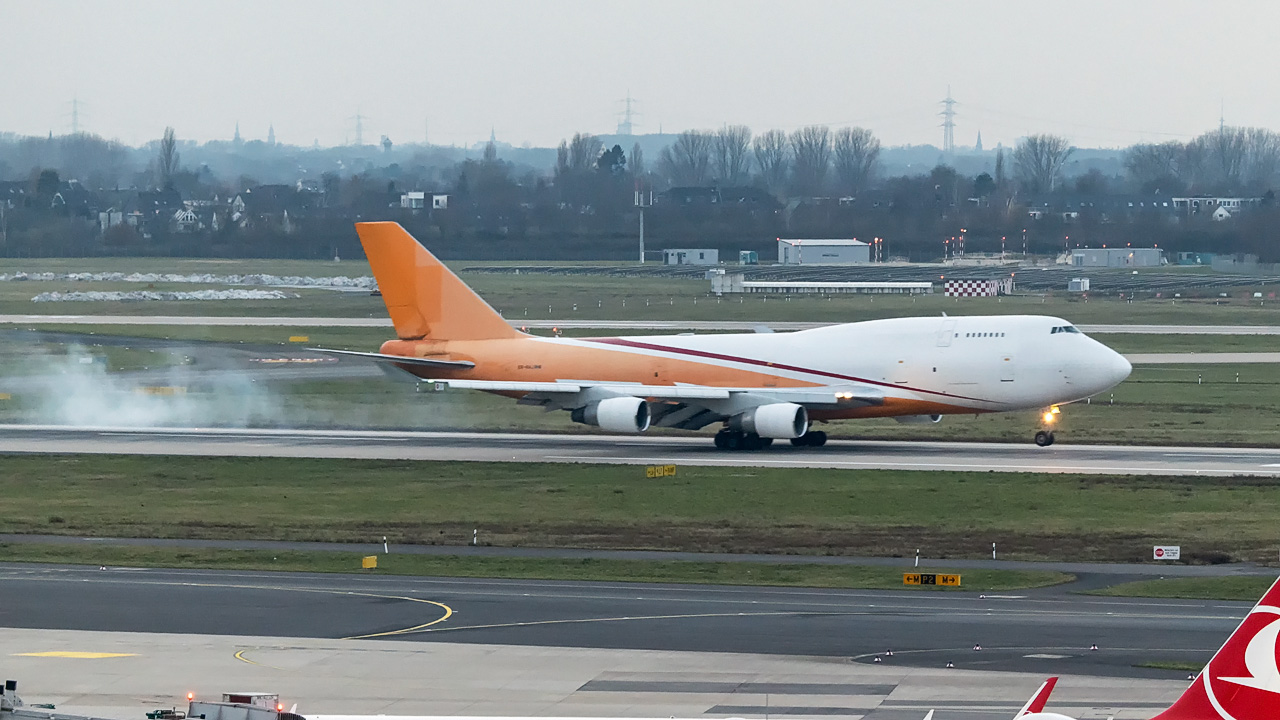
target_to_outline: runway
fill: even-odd
[[[1179,672],[1135,667],[1153,661],[1203,662],[1215,650],[1248,610],[1249,603],[1115,599],[1071,595],[1054,588],[983,597],[976,594],[470,579],[453,579],[114,568],[107,569],[0,564],[0,627],[63,630],[364,639],[667,651],[691,651],[844,658],[871,664],[877,654],[893,649],[892,664],[939,668],[951,661],[959,668],[1173,679]]]
[[[1067,437],[1047,449],[1027,444],[832,440],[823,448],[795,448],[784,442],[759,452],[731,453],[715,450],[710,435],[697,437],[628,436],[447,432],[350,431],[330,430],[71,428],[60,426],[0,425],[0,453],[42,453],[334,458],[441,461],[540,462],[805,468],[880,469],[1057,473],[1280,476],[1280,449],[1198,447],[1072,445]]]

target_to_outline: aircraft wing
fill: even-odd
[[[877,390],[863,386],[826,386],[781,388],[719,387],[700,385],[652,385],[590,381],[525,382],[441,379],[432,381],[439,387],[497,392],[524,393],[520,404],[540,406],[548,410],[578,408],[606,398],[627,396],[644,398],[651,401],[652,425],[694,430],[755,407],[774,403],[791,402],[810,408],[836,408],[883,404],[885,396]]]
[[[312,348],[311,351],[329,354],[363,358],[378,362],[402,365],[409,365],[442,369],[467,369],[475,367],[474,363],[467,361],[456,361],[439,359],[412,357],[379,353],[317,348]]]

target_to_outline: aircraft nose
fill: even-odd
[[[1106,375],[1108,379],[1108,387],[1112,387],[1124,381],[1132,372],[1132,364],[1122,355],[1107,347],[1106,351],[1109,356],[1106,360],[1104,367]]]

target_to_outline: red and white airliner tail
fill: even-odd
[[[1152,720],[1275,720],[1280,717],[1280,660],[1277,655],[1280,636],[1280,580],[1277,580],[1201,672],[1187,691],[1166,711]]]
[[[1044,682],[1023,707],[1015,716],[1015,718],[1021,718],[1028,715],[1041,714],[1058,680],[1058,677],[1050,677]]]
[[[1277,580],[1208,663],[1191,685],[1169,709],[1151,720],[1280,720],[1280,580]],[[1073,720],[1063,715],[1034,711],[1028,714],[1020,714],[1017,720]]]

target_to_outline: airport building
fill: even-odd
[[[778,238],[778,263],[794,265],[803,264],[853,264],[870,262],[870,244],[856,240],[836,239],[786,239]]]
[[[1071,254],[1071,265],[1075,267],[1110,267],[1114,268],[1139,267],[1158,267],[1165,264],[1163,253],[1159,248],[1084,248],[1073,250]]]
[[[663,249],[664,265],[715,265],[719,264],[718,249]]]

